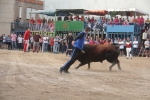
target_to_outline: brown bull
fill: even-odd
[[[90,69],[90,63],[93,62],[101,62],[102,64],[103,60],[106,60],[111,63],[113,64],[109,67],[110,72],[111,71],[113,66],[116,64],[118,65],[118,69],[121,70],[120,64],[118,59],[119,53],[118,47],[113,45],[92,45],[86,44],[88,45],[84,45],[83,51],[86,53],[84,53],[80,55],[79,55],[77,59],[80,63],[76,68],[77,69],[82,66],[86,64],[88,64],[88,69]]]

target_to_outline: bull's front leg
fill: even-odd
[[[115,62],[114,61],[110,67],[109,66],[109,71],[111,71],[113,66],[117,63]]]
[[[90,69],[90,61],[88,64],[88,69]]]
[[[120,63],[118,59],[117,58],[118,62],[117,60],[118,69],[121,71]]]
[[[77,69],[82,66],[86,64],[83,63],[81,63],[76,67],[74,68]]]
[[[77,67],[74,68],[77,69],[83,65],[81,62]]]

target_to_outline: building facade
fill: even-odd
[[[42,10],[43,8],[43,1],[35,0],[0,0],[0,35],[3,34],[10,34],[11,26],[11,22],[15,22],[13,21],[18,17],[20,18],[20,22],[29,22],[29,20],[32,16],[35,20],[36,19],[40,16],[42,15],[35,14],[37,15],[33,14],[28,14],[31,12],[37,10]]]

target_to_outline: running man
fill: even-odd
[[[84,51],[82,51],[84,44],[84,43],[86,36],[90,30],[90,28],[88,27],[86,27],[83,32],[80,32],[77,37],[76,37],[72,43],[73,46],[74,44],[74,47],[72,53],[71,59],[63,66],[61,67],[59,72],[62,73],[62,72],[67,73],[69,73],[68,70],[72,64],[76,61],[78,55],[82,52]]]
[[[26,30],[26,31],[24,35],[24,52],[27,52],[29,47],[29,43],[30,33],[30,29]]]

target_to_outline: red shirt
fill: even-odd
[[[30,37],[30,32],[31,31],[27,30],[24,35],[24,40],[28,40]]]
[[[54,41],[53,37],[50,41],[50,45],[53,46],[54,45]]]
[[[81,21],[84,21],[84,17],[81,17]]]
[[[119,19],[117,18],[115,18],[114,23],[117,24],[119,23]]]
[[[105,41],[104,44],[106,45],[110,44],[110,42]]]
[[[110,21],[109,20],[108,25],[113,25],[113,23],[114,22]]]
[[[34,18],[33,20],[32,18],[30,21],[31,24],[34,24],[35,22]]]
[[[90,44],[94,44],[96,43],[92,40],[88,43]]]
[[[94,22],[94,18],[93,19],[92,17],[91,22]]]
[[[144,19],[145,18],[141,17],[140,22],[142,24],[144,24]]]
[[[100,41],[100,44],[104,44],[104,42],[102,41]]]
[[[34,42],[39,42],[39,39],[42,37],[39,35],[35,35],[33,36]]]
[[[140,25],[141,25],[141,18],[137,18],[137,24]]]
[[[126,44],[126,48],[131,48],[132,44],[128,42]]]
[[[42,22],[41,18],[40,20],[39,18],[37,21],[38,24],[41,24]]]

